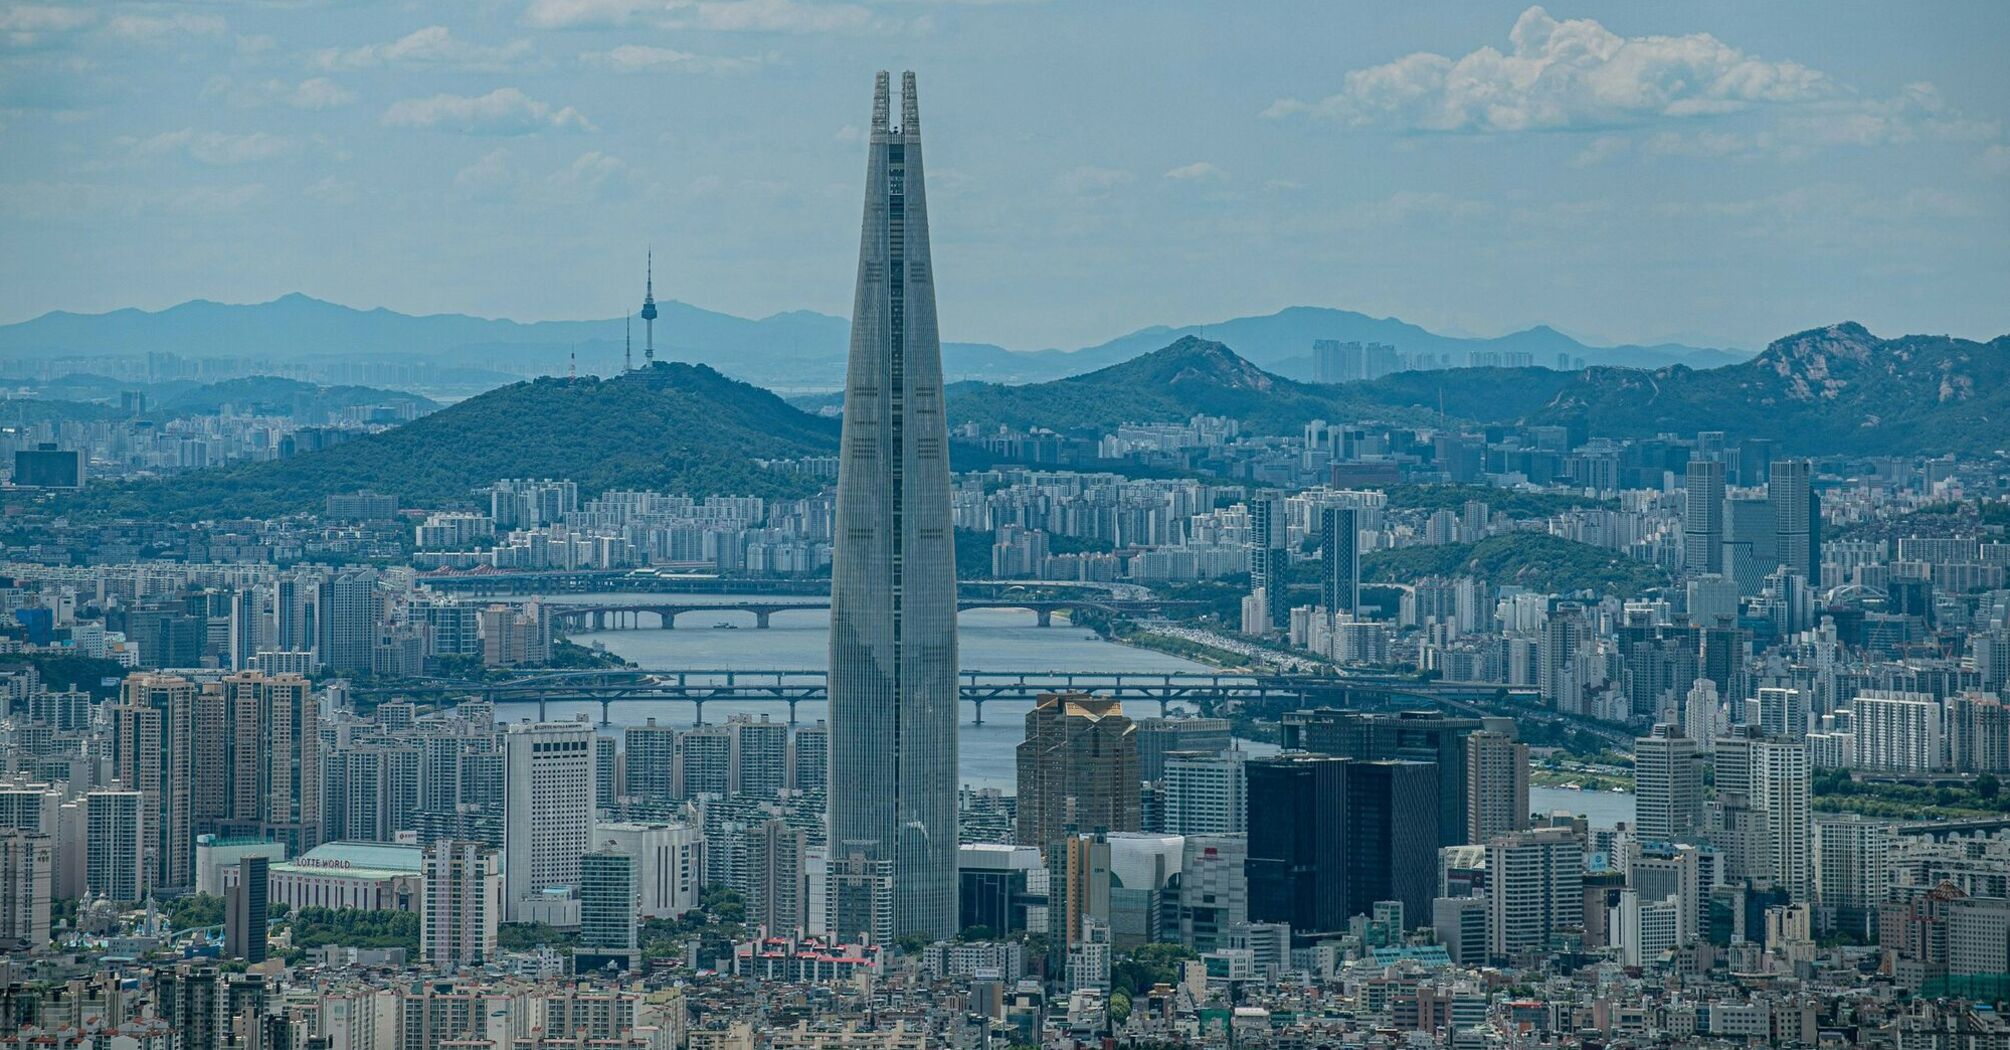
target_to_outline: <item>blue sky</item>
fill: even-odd
[[[944,337],[1034,347],[1090,344],[1145,324],[1197,322],[1309,303],[1394,315],[1451,333],[1492,334],[1543,321],[1596,341],[1677,339],[1754,347],[1787,332],[1847,317],[1886,334],[1925,331],[1989,338],[2010,329],[2010,3],[1397,4],[511,0],[463,3],[284,2],[0,3],[0,322],[58,309],[158,308],[192,297],[254,302],[295,290],[358,306],[538,319],[612,316],[635,306],[645,245],[655,245],[659,295],[744,315],[849,308],[873,70],[918,70]]]

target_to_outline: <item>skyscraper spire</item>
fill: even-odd
[[[645,299],[639,315],[645,320],[645,367],[652,366],[654,361],[653,336],[653,321],[659,315],[653,295],[653,248],[646,255],[646,272]]]
[[[902,127],[890,128],[889,75],[881,71],[876,80],[862,236],[845,394],[831,591],[829,734],[831,910],[833,925],[847,937],[867,933],[880,940],[911,933],[939,939],[957,933],[957,674],[956,593],[947,437],[914,76],[903,75]]]

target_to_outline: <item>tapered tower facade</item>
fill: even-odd
[[[888,73],[877,78],[844,410],[837,502],[830,638],[829,804],[834,932],[947,937],[957,932],[956,811],[958,704],[955,565],[950,513],[950,470],[914,76],[903,74],[900,124],[892,127]]]

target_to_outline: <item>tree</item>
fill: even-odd
[[[1998,777],[1992,773],[1983,773],[1976,778],[1973,785],[1976,795],[1981,799],[1993,801],[1999,796],[2001,784]]]
[[[1133,1002],[1131,994],[1123,989],[1117,989],[1112,994],[1109,1001],[1109,1015],[1112,1025],[1121,1025],[1127,1020],[1132,1010]]]
[[[1143,946],[1131,952],[1112,967],[1112,985],[1132,996],[1145,992],[1155,985],[1176,983],[1182,975],[1184,962],[1198,958],[1197,954],[1182,944],[1157,943]]]

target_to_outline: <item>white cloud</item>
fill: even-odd
[[[499,147],[458,171],[453,182],[456,193],[468,199],[508,202],[539,207],[578,205],[591,202],[624,190],[631,170],[621,159],[597,150],[589,150],[563,166],[541,177],[518,166],[509,151]]]
[[[1226,172],[1210,162],[1199,161],[1171,169],[1164,173],[1165,178],[1178,181],[1221,181],[1227,178]]]
[[[1309,113],[1354,125],[1437,132],[1499,132],[1617,126],[1652,120],[1732,112],[1759,104],[1805,102],[1831,96],[1836,88],[1823,74],[1791,61],[1769,61],[1750,56],[1710,35],[1621,37],[1590,18],[1559,21],[1538,6],[1526,9],[1509,32],[1509,54],[1486,46],[1456,59],[1432,53],[1416,53],[1387,64],[1348,72],[1341,92],[1316,101],[1281,99],[1265,112],[1270,118]]]
[[[221,16],[191,12],[177,12],[160,16],[131,14],[114,17],[106,27],[117,36],[134,41],[153,40],[174,36],[218,36],[227,32],[227,24]]]
[[[1786,122],[1782,131],[1798,144],[1866,147],[1911,142],[1923,138],[1956,141],[1987,141],[1998,137],[2001,129],[1995,122],[1968,118],[1953,109],[1930,83],[1911,83],[1889,99],[1839,99],[1814,107]]]
[[[332,79],[325,77],[315,77],[299,82],[271,79],[258,83],[238,83],[226,74],[215,74],[205,84],[199,97],[206,101],[221,100],[236,108],[254,108],[274,104],[305,110],[328,110],[348,105],[358,100],[355,93]]]
[[[769,56],[732,57],[702,55],[661,47],[629,44],[618,46],[604,52],[589,52],[581,55],[582,61],[622,73],[657,71],[677,71],[699,73],[736,73],[753,71],[769,60]]]
[[[355,183],[329,175],[302,189],[302,194],[308,198],[335,206],[346,206],[354,204],[357,199],[357,188]]]
[[[1134,177],[1129,171],[1092,166],[1081,166],[1064,173],[1057,180],[1061,189],[1072,194],[1093,195],[1109,192],[1132,182]]]
[[[597,151],[588,151],[546,178],[544,187],[550,200],[563,203],[585,203],[599,198],[605,189],[625,175],[628,169],[620,159]]]
[[[2010,147],[2002,144],[1993,144],[1984,149],[1980,158],[1982,166],[1986,172],[1997,175],[2010,174]]]
[[[315,56],[321,67],[329,70],[366,68],[385,65],[429,65],[471,70],[500,70],[520,67],[534,59],[534,47],[528,39],[521,39],[500,45],[481,44],[456,38],[448,27],[435,25],[417,30],[395,41],[349,49],[334,48],[321,51]]]
[[[188,127],[139,139],[127,137],[116,140],[114,144],[136,159],[150,159],[182,153],[203,164],[221,166],[255,163],[297,154],[302,145],[296,140],[260,131],[240,134],[212,131],[199,133]]]
[[[139,218],[157,215],[218,217],[243,210],[263,199],[267,188],[261,183],[175,187],[116,185],[69,181],[35,181],[0,185],[0,212],[30,222],[98,221],[106,217]]]
[[[46,35],[72,32],[89,24],[95,19],[95,12],[78,7],[37,4],[12,4],[0,8],[0,39],[15,47],[32,47],[42,42]]]
[[[651,9],[661,10],[661,0],[650,2],[646,0],[532,0],[522,18],[526,24],[540,28],[610,27],[626,25],[640,12]]]
[[[282,84],[277,85],[283,90],[283,97],[287,104],[295,108],[313,110],[324,110],[342,107],[354,102],[357,97],[355,93],[327,77],[314,77],[301,82],[288,89]]]
[[[459,96],[447,94],[396,101],[384,112],[382,122],[388,126],[422,128],[441,127],[479,134],[524,134],[547,128],[593,130],[593,126],[575,109],[569,106],[560,108],[529,97],[515,87],[498,88],[483,96]]]
[[[489,152],[475,162],[464,167],[455,174],[454,185],[457,191],[469,196],[484,196],[512,186],[518,177],[511,164],[507,150],[498,148]]]
[[[800,0],[669,0],[668,9],[675,25],[706,30],[808,33],[848,32],[879,28],[898,28],[898,22],[875,17],[871,11],[857,4],[808,2]]]

